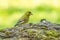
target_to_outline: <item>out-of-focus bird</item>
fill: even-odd
[[[28,23],[30,15],[31,15],[33,14],[29,11],[25,13],[18,21],[14,26],[16,27],[17,26],[18,27],[23,24]]]

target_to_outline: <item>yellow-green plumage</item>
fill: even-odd
[[[23,24],[27,23],[29,21],[29,17],[32,13],[29,11],[25,13],[18,21],[15,25],[15,27],[18,26],[18,27]]]

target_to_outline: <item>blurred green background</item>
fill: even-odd
[[[0,29],[6,28],[13,27],[21,16],[27,11],[31,11],[33,14],[30,18],[29,22],[38,23],[40,20],[44,18],[54,23],[60,23],[60,0],[0,0]]]

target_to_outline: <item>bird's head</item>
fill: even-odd
[[[32,15],[33,14],[29,11],[24,14],[28,16]]]

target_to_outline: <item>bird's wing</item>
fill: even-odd
[[[22,20],[18,20],[18,22],[13,26],[16,26],[25,22],[25,19],[20,19]]]

